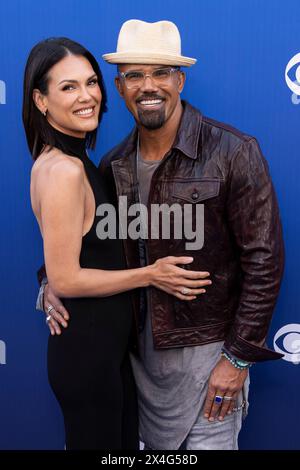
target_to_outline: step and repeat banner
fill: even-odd
[[[108,111],[103,120],[96,150],[91,157],[97,163],[103,154],[121,140],[131,129],[133,121],[114,87],[115,66],[104,63],[101,54],[115,51],[118,32],[122,23],[132,18],[148,21],[171,20],[177,24],[181,32],[183,54],[198,59],[197,64],[188,70],[186,85],[182,96],[208,116],[230,124],[257,138],[268,161],[279,201],[285,238],[286,260],[284,279],[268,339],[269,346],[284,354],[280,361],[259,364],[251,368],[251,386],[249,414],[240,437],[240,449],[300,449],[299,425],[300,353],[300,296],[299,292],[300,238],[299,200],[300,151],[299,143],[300,121],[300,0],[171,0],[146,2],[114,0],[43,0],[0,0],[0,157],[1,161],[0,300],[0,449],[64,449],[63,417],[48,384],[46,368],[47,329],[44,315],[34,309],[38,289],[36,271],[43,261],[41,236],[31,210],[29,194],[31,159],[26,144],[21,118],[23,70],[28,54],[33,45],[42,39],[53,36],[67,36],[83,44],[98,58],[104,77],[108,94]]]

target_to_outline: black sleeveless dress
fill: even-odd
[[[68,326],[59,337],[50,335],[48,345],[48,371],[49,381],[63,412],[65,427],[67,449],[138,449],[138,425],[136,391],[129,358],[129,340],[133,325],[133,316],[129,292],[108,297],[98,298],[73,298],[61,300],[70,314]],[[80,265],[84,268],[111,270],[126,269],[121,240],[100,240],[96,234],[96,226],[99,221],[95,216],[92,227],[82,239],[82,247],[80,255]],[[76,138],[54,131],[58,142],[54,145],[61,149],[72,158],[79,158],[83,163],[87,177],[93,191],[97,208],[99,204],[110,203],[98,169],[86,155],[85,139]]]

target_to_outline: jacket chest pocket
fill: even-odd
[[[175,181],[173,182],[172,197],[191,204],[199,203],[213,198],[219,195],[220,189],[220,184],[221,180],[216,178],[206,178],[204,179]]]

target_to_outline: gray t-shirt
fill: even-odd
[[[154,350],[151,322],[151,317],[147,311],[144,329],[139,333],[140,358],[132,355],[131,360],[138,391],[140,430],[140,437],[147,447],[158,450],[173,450],[178,449],[189,433],[203,405],[206,395],[206,384],[211,370],[219,359],[223,341],[206,345],[158,350]],[[147,205],[151,181],[154,172],[159,165],[160,161],[145,161],[138,154],[137,159],[137,176],[139,184],[140,202]]]
[[[149,161],[151,160],[143,160],[140,154],[137,159],[137,177],[138,181],[140,198],[140,202],[146,206],[148,201],[149,194],[151,181],[153,174],[158,166],[160,165],[161,161],[159,160]]]

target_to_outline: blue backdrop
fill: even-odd
[[[30,49],[37,41],[50,36],[66,36],[81,42],[99,58],[108,91],[109,111],[102,124],[97,150],[93,156],[95,161],[127,134],[133,123],[113,85],[115,67],[104,63],[100,54],[114,51],[120,26],[126,19],[135,18],[151,21],[167,19],[175,22],[181,31],[184,55],[198,58],[198,63],[188,71],[184,97],[211,117],[231,124],[257,137],[270,166],[281,209],[286,245],[286,262],[285,275],[269,338],[270,347],[275,339],[277,349],[286,352],[284,359],[273,363],[263,363],[252,368],[251,406],[240,440],[241,449],[300,449],[299,427],[300,343],[299,249],[298,244],[300,226],[298,204],[300,164],[299,153],[300,87],[296,80],[300,81],[300,23],[300,0],[165,0],[152,0],[144,5],[141,0],[90,0],[86,2],[79,0],[0,0],[0,119],[1,197],[0,266],[1,286],[0,309],[0,449],[60,449],[64,446],[63,423],[59,408],[48,385],[46,371],[46,348],[48,331],[42,314],[35,311],[37,284],[35,273],[42,260],[42,244],[38,228],[30,208],[29,189],[31,163],[21,122],[22,83],[24,67]]]

